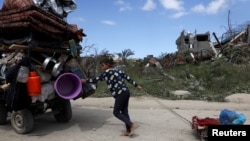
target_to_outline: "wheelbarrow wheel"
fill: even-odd
[[[201,137],[201,141],[208,141],[206,137]]]
[[[8,112],[6,107],[2,104],[0,104],[0,125],[3,125],[7,123],[7,114]]]
[[[14,129],[16,133],[20,134],[24,134],[28,133],[32,131],[34,127],[34,118],[30,110],[26,109],[22,109],[24,110],[13,111],[11,115],[11,124]]]
[[[72,117],[72,113],[71,104],[69,100],[65,100],[61,101],[55,104],[57,105],[51,109],[55,112],[54,116],[57,122],[65,123],[70,121]]]

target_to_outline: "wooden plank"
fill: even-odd
[[[43,47],[45,48],[39,47],[34,47],[33,46],[32,51],[39,52],[53,53],[57,53],[70,54],[71,52],[70,50],[66,50],[54,49],[47,48]],[[8,46],[3,46],[1,49],[3,48],[4,51],[4,48],[7,48],[7,50],[5,49],[6,51],[11,50],[26,50],[30,47],[26,45],[12,44],[11,46],[7,47]]]
[[[28,49],[28,46],[24,45],[12,44],[13,45],[9,46],[9,49],[12,50],[23,50]]]

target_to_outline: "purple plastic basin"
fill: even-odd
[[[56,92],[61,98],[66,99],[73,99],[79,95],[82,89],[82,84],[80,79],[76,74],[70,73],[63,73],[58,77],[54,83],[54,88]]]

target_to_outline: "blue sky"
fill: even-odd
[[[172,53],[177,51],[176,40],[179,36],[182,30],[193,33],[196,31],[199,35],[208,31],[211,33],[211,38],[213,41],[212,32],[215,32],[218,37],[228,29],[228,14],[230,9],[230,22],[233,27],[250,20],[250,7],[250,0],[74,0],[77,4],[77,9],[68,15],[67,20],[69,24],[77,24],[78,28],[82,28],[87,35],[81,43],[82,46],[90,46],[94,47],[90,50],[83,52],[82,56],[84,56],[101,52],[102,50],[106,50],[110,53],[118,53],[126,49],[131,49],[136,54],[130,57],[133,58],[142,58],[148,55],[154,55],[156,58],[164,53]],[[0,0],[1,4],[4,0]]]

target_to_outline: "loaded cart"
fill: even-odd
[[[197,116],[193,116],[191,126],[192,124],[192,129],[197,132],[198,135],[202,141],[207,140],[208,136],[208,126],[215,125],[242,125],[244,124],[246,120],[246,116],[245,115],[241,113],[237,113],[236,111],[227,109],[222,109],[220,113],[218,118],[212,118],[208,117],[204,118],[201,118]]]
[[[205,117],[207,118],[201,118],[197,116],[193,116],[192,119],[192,129],[196,132],[199,137],[200,137],[201,141],[203,141],[207,140],[208,134],[208,126],[211,125],[220,125],[220,123],[219,119],[215,118]]]
[[[0,61],[0,85],[9,85],[8,89],[4,90],[0,89],[0,125],[5,124],[10,119],[12,126],[16,133],[23,134],[33,131],[35,119],[48,115],[53,115],[58,122],[68,122],[72,119],[71,99],[85,98],[95,91],[91,86],[85,85],[83,88],[80,79],[85,76],[77,60],[80,54],[82,48],[80,43],[85,35],[82,29],[78,29],[76,25],[72,24],[68,24],[65,20],[68,14],[76,9],[76,5],[74,0],[22,0],[5,0],[0,11],[0,50],[1,54]]]

